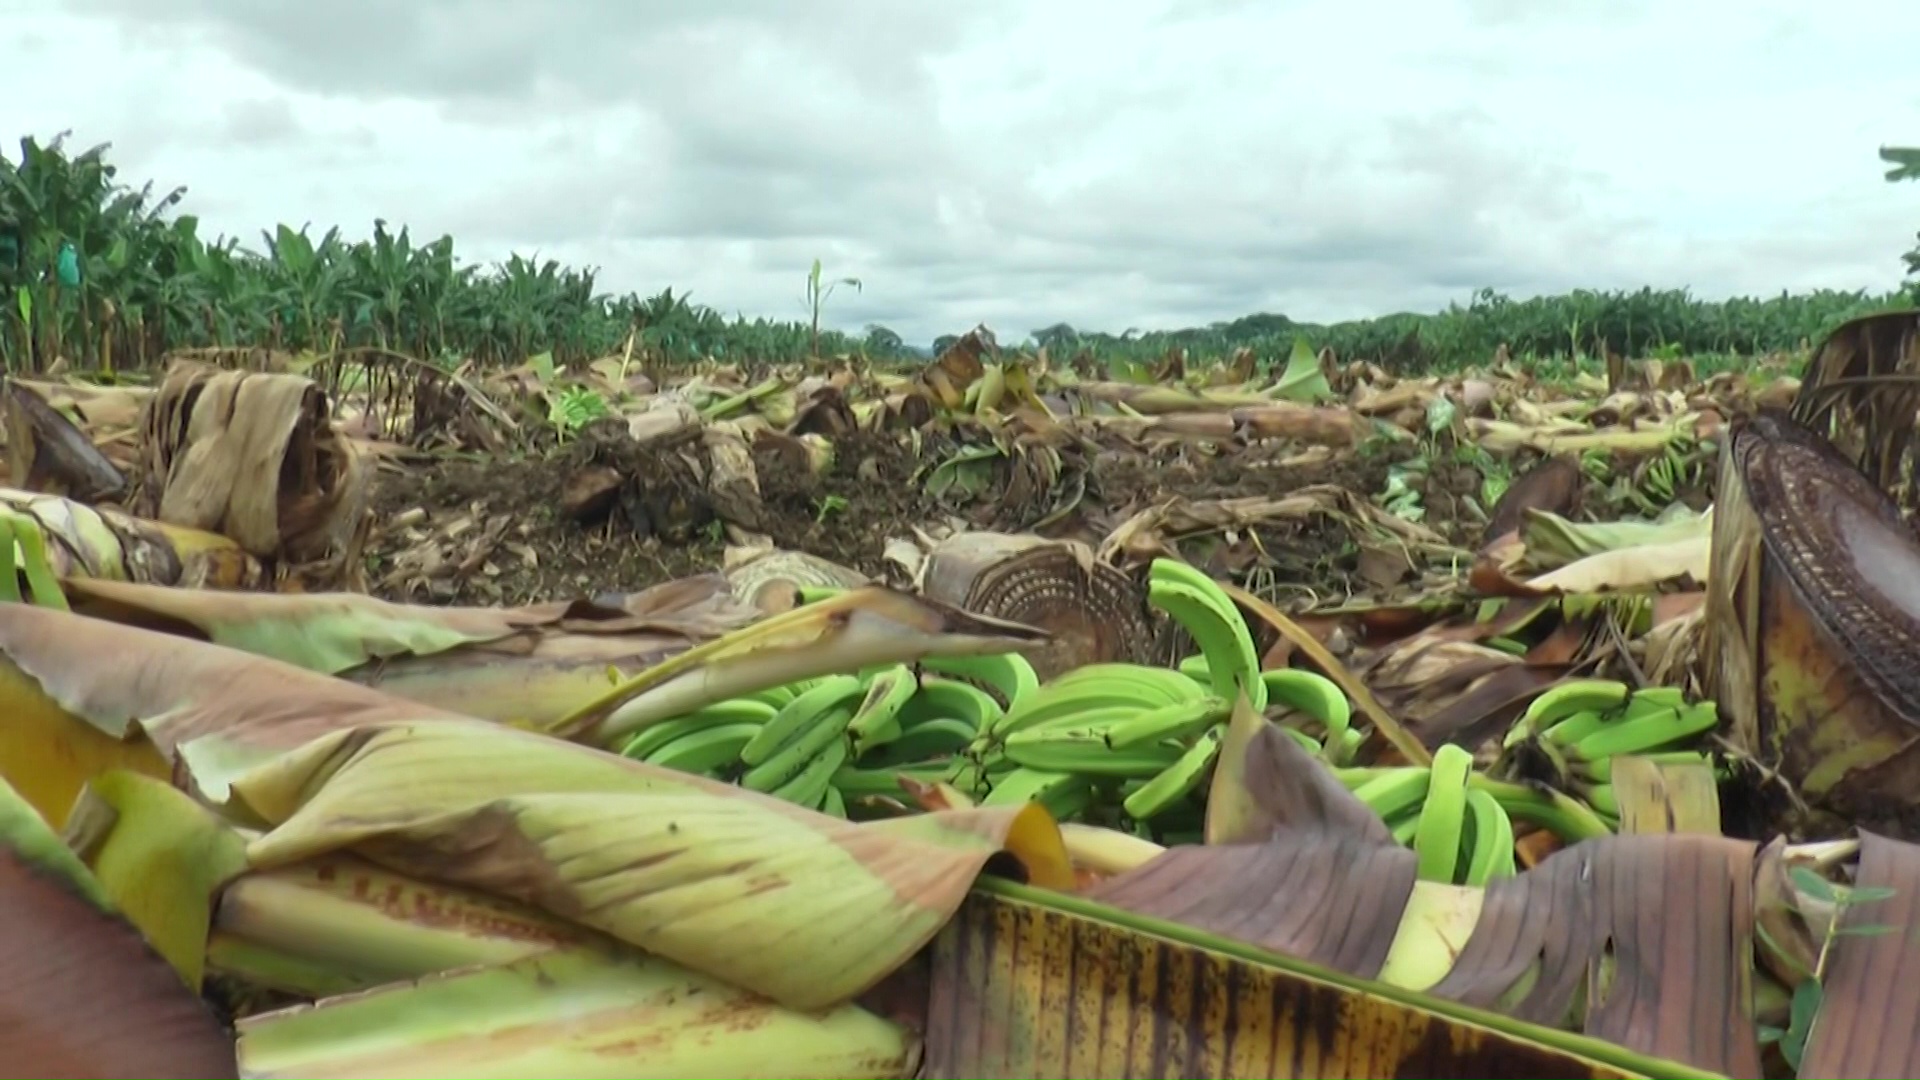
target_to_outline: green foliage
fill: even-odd
[[[608,296],[596,290],[596,273],[516,254],[490,267],[460,262],[449,236],[423,243],[376,220],[368,240],[280,225],[262,233],[258,251],[227,237],[203,238],[193,215],[176,213],[186,190],[120,184],[103,146],[69,154],[62,135],[45,144],[24,137],[18,163],[0,153],[0,360],[11,370],[36,370],[60,356],[87,368],[143,367],[172,349],[218,346],[262,347],[325,355],[382,350],[444,365],[466,359],[489,365],[516,364],[541,353],[563,367],[617,354],[629,362],[683,362],[707,358],[782,363],[843,354],[902,361],[920,354],[884,325],[853,336],[818,327],[832,290],[857,279],[825,279],[817,261],[807,275],[804,320],[730,319],[667,288],[651,296]],[[1485,364],[1503,343],[1513,355],[1548,365],[1579,365],[1605,348],[1628,355],[1749,355],[1802,349],[1839,323],[1903,299],[1833,291],[1765,299],[1697,300],[1683,291],[1638,290],[1515,300],[1487,289],[1441,312],[1316,326],[1267,313],[1180,331],[1089,333],[1061,323],[1033,331],[1034,341],[1060,360],[1084,354],[1124,370],[1146,370],[1176,347],[1198,363],[1250,348],[1263,363],[1283,363],[1299,341],[1408,372]],[[1894,179],[1920,175],[1920,151],[1884,150]],[[932,345],[935,353],[958,338],[946,334]],[[573,417],[585,404],[572,402],[561,411]],[[1908,263],[1920,275],[1920,248]]]
[[[0,153],[0,299],[0,356],[9,370],[36,369],[60,355],[87,367],[141,366],[174,348],[253,346],[326,354],[352,349],[378,349],[425,359],[470,358],[485,364],[516,363],[544,351],[562,366],[624,352],[630,334],[636,358],[675,362],[704,358],[800,361],[816,354],[815,332],[809,323],[726,318],[667,289],[654,296],[606,296],[596,291],[596,273],[516,255],[488,268],[457,262],[450,236],[423,243],[376,220],[371,239],[350,243],[335,227],[318,236],[281,224],[264,233],[258,252],[225,237],[204,240],[193,215],[170,216],[186,192],[179,187],[156,199],[151,184],[135,190],[118,182],[103,145],[70,155],[61,136],[45,144],[24,137],[18,163]],[[825,329],[818,333],[818,352],[836,356],[884,347],[905,353],[897,335],[856,339]],[[62,245],[73,245],[79,284],[59,280]]]
[[[1295,322],[1281,315],[1257,314],[1203,328],[1119,335],[1078,331],[1062,324],[1034,332],[1056,356],[1084,351],[1103,359],[1134,359],[1159,356],[1179,347],[1195,357],[1224,355],[1245,346],[1263,357],[1285,356],[1296,337],[1332,348],[1341,359],[1371,359],[1399,371],[1448,370],[1488,363],[1503,343],[1515,357],[1573,361],[1601,357],[1603,347],[1627,356],[1756,355],[1805,349],[1844,321],[1905,302],[1901,296],[1825,290],[1804,295],[1710,301],[1693,298],[1687,291],[1642,289],[1630,292],[1577,291],[1566,295],[1515,300],[1489,289],[1480,290],[1466,306],[1455,304],[1435,315],[1398,314],[1376,319],[1324,325]]]

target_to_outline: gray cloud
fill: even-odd
[[[1787,0],[1656,5],[1647,0],[1489,0],[1351,6],[1330,0],[1060,0],[1054,3],[726,0],[679,6],[593,0],[415,0],[409,3],[283,0],[25,0],[19,34],[81,49],[95,75],[54,104],[28,92],[57,73],[51,59],[0,72],[0,98],[31,103],[24,121],[115,140],[129,168],[194,187],[189,205],[214,227],[249,237],[275,220],[334,222],[362,234],[377,215],[427,236],[450,231],[467,257],[492,259],[518,248],[603,267],[606,287],[653,292],[669,284],[723,310],[792,318],[812,258],[867,283],[833,299],[833,323],[886,322],[917,340],[982,321],[1014,334],[1057,321],[1119,329],[1204,323],[1266,309],[1317,320],[1440,306],[1485,285],[1520,294],[1584,287],[1690,286],[1699,294],[1892,285],[1920,209],[1920,188],[1882,184],[1874,147],[1920,135],[1887,78],[1920,28],[1920,9],[1886,0],[1832,0],[1830,18],[1810,20]]]

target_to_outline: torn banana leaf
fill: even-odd
[[[214,803],[224,801],[230,777],[329,732],[362,724],[396,721],[472,720],[237,650],[27,605],[0,603],[0,772],[51,824],[62,825],[86,781],[111,769],[123,769],[162,779],[172,777],[176,757],[185,767],[184,780]]]
[[[758,611],[737,600],[724,576],[711,574],[672,581],[608,601],[559,602],[512,608],[446,607],[393,603],[354,593],[287,594],[219,592],[75,579],[63,583],[75,613],[227,646],[370,686],[405,699],[483,719],[536,725],[551,721],[608,691],[610,671],[637,672],[755,620]]]
[[[1010,851],[1027,879],[1050,888],[1072,888],[1073,876],[1058,829],[1040,806],[975,809],[856,824],[743,789],[526,732],[475,722],[376,725],[327,735],[232,782],[234,799],[273,828],[249,847],[251,863],[263,869],[288,865],[344,849],[410,874],[518,900],[797,1008],[818,1008],[850,1000],[901,964],[938,931],[992,856]]]
[[[1337,1078],[1474,1076],[1712,1078],[1712,1073],[1634,1053],[1605,1041],[1536,1025],[1349,975],[1157,918],[1142,917],[1109,906],[989,880],[976,889],[935,944],[926,1022],[926,1077],[1298,1077]]]
[[[1643,1054],[1730,1076],[1760,1075],[1759,1035],[1751,1014],[1754,844],[1715,836],[1634,836],[1587,841],[1558,852],[1533,869],[1488,885],[1465,947],[1413,907],[1417,857],[1387,836],[1370,809],[1334,781],[1314,758],[1268,722],[1235,758],[1225,753],[1213,787],[1242,786],[1214,834],[1236,842],[1176,848],[1088,890],[1086,899],[1145,916],[1173,921],[1369,980],[1382,979],[1393,955],[1399,972],[1417,972],[1429,995],[1503,1012],[1530,1023],[1571,1027]]]

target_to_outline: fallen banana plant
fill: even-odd
[[[549,722],[606,692],[610,672],[643,670],[695,645],[749,624],[759,613],[735,599],[725,577],[704,575],[665,583],[610,603],[577,600],[512,608],[444,607],[393,603],[356,593],[286,594],[191,590],[79,578],[62,581],[66,601],[76,613],[230,647],[366,685],[404,699],[482,719],[536,725]],[[0,566],[0,589],[9,577]]]
[[[0,516],[6,516],[15,531],[41,537],[48,566],[59,577],[79,577],[195,588],[245,589],[258,587],[267,580],[263,565],[231,539],[213,532],[135,517],[111,508],[97,508],[63,497],[0,487]]]

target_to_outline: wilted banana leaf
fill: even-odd
[[[513,608],[453,607],[395,604],[357,593],[277,594],[174,589],[72,578],[62,583],[75,613],[231,647],[378,688],[395,696],[483,719],[535,724],[551,721],[607,691],[610,670],[641,671],[701,642],[749,624],[759,613],[735,599],[725,578],[716,574],[668,582],[610,603],[589,601],[561,602]]]
[[[615,944],[595,931],[518,903],[471,890],[419,880],[349,855],[328,855],[273,869],[246,872],[219,892],[206,948],[207,967],[251,985],[317,999],[420,978],[464,967],[503,964],[559,948]]]
[[[267,870],[346,848],[411,875],[461,885],[526,903],[802,1010],[849,1001],[901,964],[939,930],[992,855],[1010,850],[1028,881],[1068,889],[1074,880],[1057,828],[1041,807],[989,808],[854,825],[768,796],[526,732],[475,722],[376,725],[333,733],[233,781],[234,799],[273,828],[248,848],[252,866]]]
[[[0,604],[0,774],[51,822],[62,825],[85,781],[116,767],[165,779],[179,762],[190,785],[214,802],[223,801],[232,776],[329,732],[364,724],[397,721],[471,720],[237,650],[22,604]]]
[[[0,962],[7,974],[5,993],[0,993],[0,1077],[66,1076],[215,1078],[238,1076],[232,1041],[203,1003],[129,923],[118,916],[97,880],[6,784],[0,784]]]
[[[1240,823],[1217,831],[1236,842],[1177,848],[1089,890],[1086,898],[1145,916],[1174,921],[1371,980],[1380,978],[1394,953],[1439,949],[1439,957],[1401,959],[1403,969],[1440,965],[1446,972],[1427,993],[1554,1026],[1575,1023],[1632,1051],[1734,1076],[1759,1075],[1759,1037],[1751,1015],[1753,844],[1712,836],[1623,837],[1577,843],[1529,871],[1490,884],[1464,950],[1436,934],[1422,938],[1414,897],[1417,858],[1360,816],[1372,812],[1332,779],[1300,746],[1268,724],[1247,740],[1243,758],[1223,754],[1213,791],[1238,783],[1245,791],[1223,805]]]
[[[1526,546],[1529,565],[1541,569],[1550,569],[1610,551],[1708,538],[1712,533],[1712,512],[1711,508],[1700,513],[1679,513],[1654,522],[1628,520],[1622,521],[1575,523],[1558,514],[1539,510],[1528,510],[1522,536]]]
[[[1004,882],[983,881],[935,944],[923,1075],[932,1078],[1003,1077],[1104,1077],[1361,1078],[1394,1076],[1623,1077],[1711,1077],[1715,1074],[1627,1052],[1621,1047],[1362,979],[1168,921]],[[1274,904],[1305,901],[1278,895]]]

